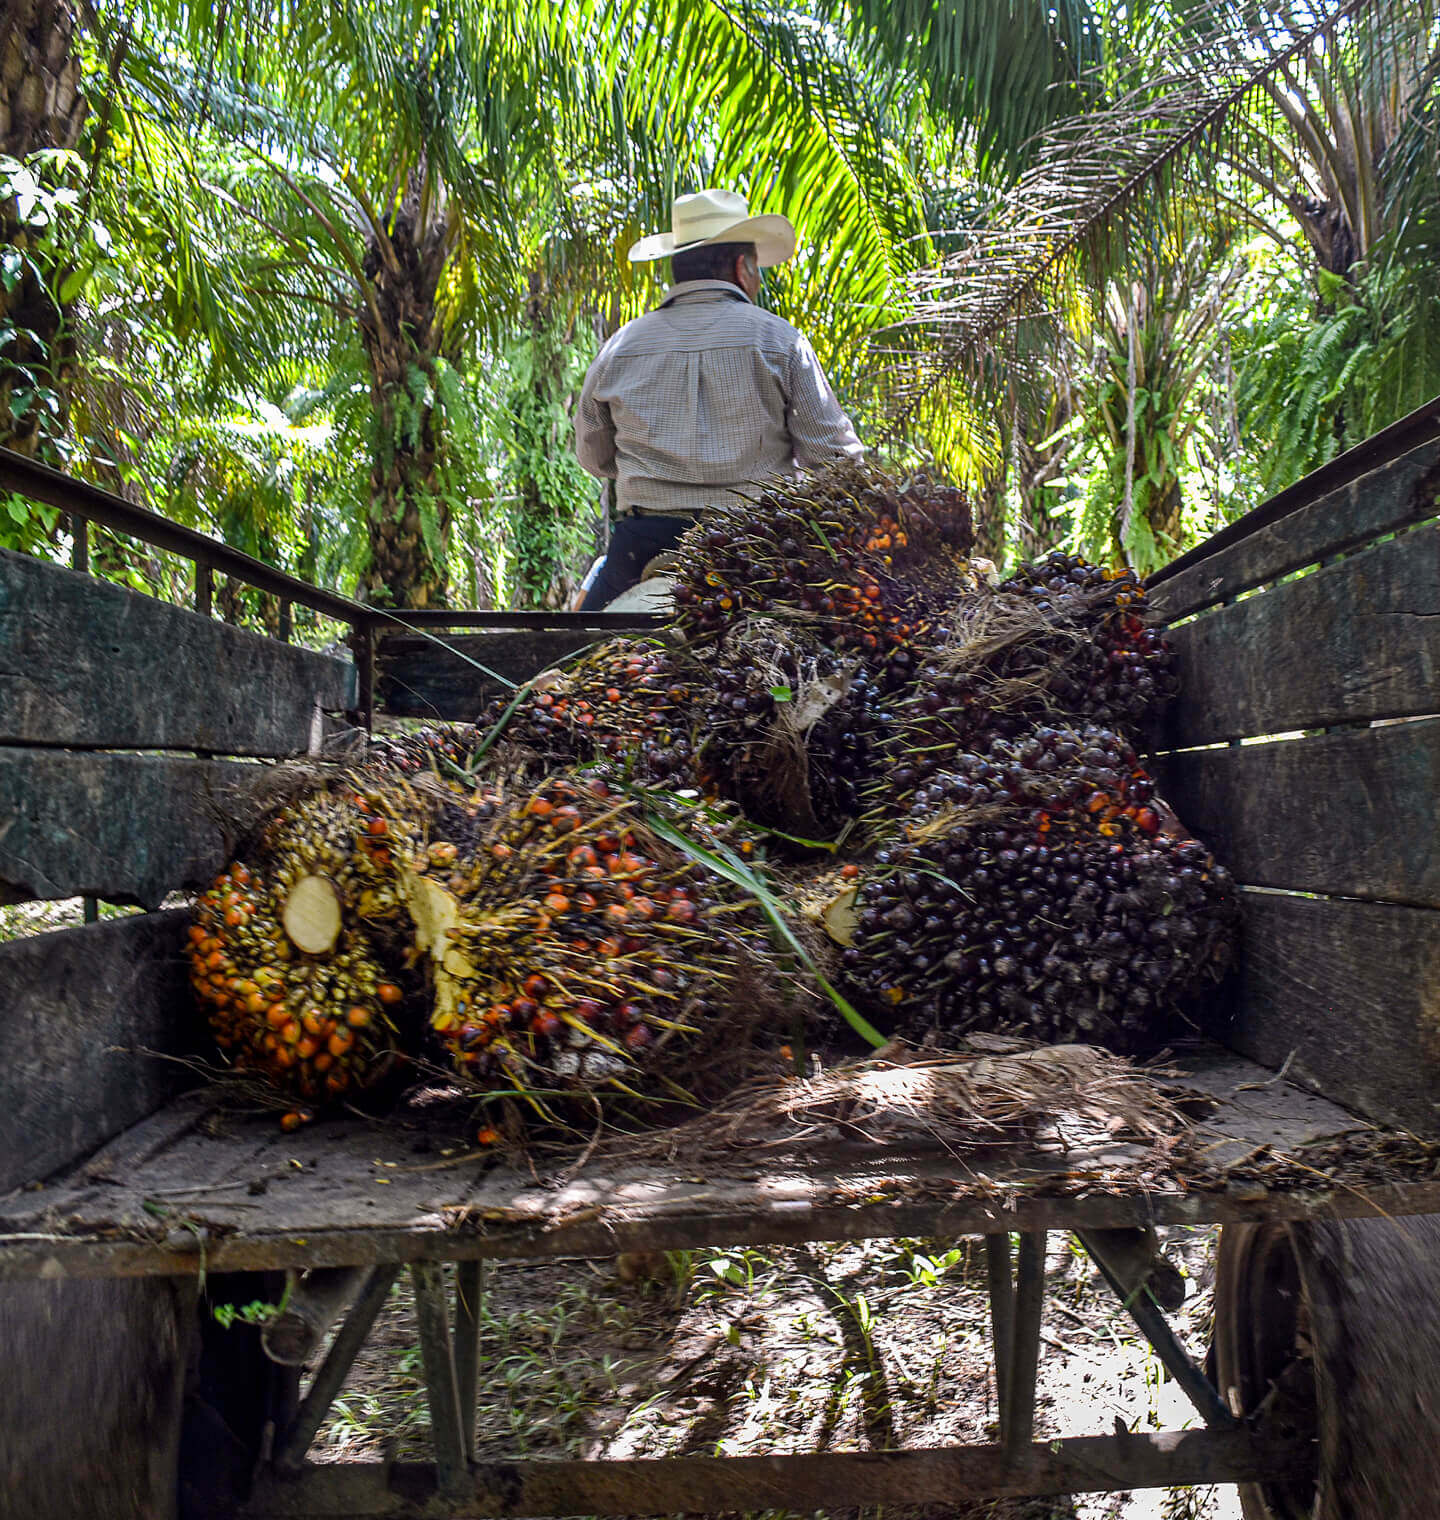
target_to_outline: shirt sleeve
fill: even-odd
[[[818,468],[842,459],[860,460],[865,451],[850,419],[842,409],[808,340],[799,334],[788,367],[787,421],[793,444],[795,461],[801,468]]]
[[[574,423],[575,448],[578,461],[587,472],[599,478],[612,480],[617,478],[615,428],[608,403],[600,400],[596,394],[600,363],[598,357],[586,375]]]

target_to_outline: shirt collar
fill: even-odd
[[[660,305],[662,309],[681,299],[697,298],[711,300],[724,296],[737,298],[749,304],[751,298],[739,287],[727,281],[715,279],[704,279],[681,282],[669,287]]]

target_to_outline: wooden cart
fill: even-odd
[[[1440,1099],[1440,530],[1440,403],[1432,404],[1284,493],[1156,577],[1152,595],[1171,625],[1187,693],[1154,760],[1166,796],[1245,883],[1243,964],[1206,1013],[1212,1041],[1182,1054],[1191,1083],[1216,1095],[1222,1148],[1211,1176],[1152,1174],[1144,1186],[1098,1186],[1126,1156],[998,1148],[964,1158],[836,1143],[825,1156],[756,1165],[720,1157],[699,1176],[611,1163],[540,1181],[487,1163],[431,1168],[423,1134],[342,1117],[284,1136],[270,1120],[213,1122],[213,1099],[182,1063],[195,1029],[180,951],[186,914],[160,908],[165,894],[206,884],[232,848],[215,800],[258,760],[316,752],[334,729],[385,714],[472,719],[487,694],[480,665],[517,680],[633,618],[405,613],[405,623],[295,581],[197,535],[11,455],[0,459],[0,484],[194,560],[197,610],[177,609],[92,579],[77,571],[0,554],[0,901],[79,895],[151,910],[0,947],[0,1513],[42,1518],[187,1515],[328,1516],[647,1514],[829,1507],[1240,1481],[1249,1517],[1419,1517],[1438,1436],[1440,1315],[1429,1295],[1440,1195]],[[903,1235],[985,1236],[1001,1440],[938,1450],[650,1461],[474,1463],[478,1299],[484,1260]],[[1032,1438],[1046,1237],[1075,1232],[1197,1410],[1194,1429]],[[304,1456],[400,1270],[412,1273],[436,1461],[312,1466]],[[1215,1348],[1206,1368],[1186,1356],[1147,1286],[1151,1225],[1223,1223]],[[350,658],[317,654],[221,624],[209,615],[213,573],[239,577],[278,597],[348,625]],[[266,1296],[290,1272],[301,1341],[341,1325],[307,1391],[245,1331],[219,1332],[196,1298]],[[1318,1137],[1349,1131],[1352,1139],[1258,1171],[1220,1161],[1295,1155]],[[1360,1393],[1378,1380],[1406,1411],[1387,1423]]]

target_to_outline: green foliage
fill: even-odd
[[[213,1317],[222,1328],[228,1330],[239,1324],[255,1327],[263,1327],[281,1311],[281,1305],[259,1300],[255,1300],[243,1305],[227,1303],[214,1306]]]
[[[512,345],[507,354],[508,388],[505,398],[506,458],[502,479],[509,507],[507,515],[509,561],[506,588],[516,606],[545,606],[547,597],[564,575],[576,580],[590,554],[591,526],[597,510],[597,485],[577,463],[570,440],[571,426],[569,409],[592,355],[588,346],[567,342],[555,316],[539,313],[525,338]]]
[[[1440,389],[1436,154],[1440,61],[1432,15],[1416,0],[1363,9],[1293,57],[1283,81],[1238,88],[1265,53],[1279,53],[1326,13],[1148,4],[833,0],[633,0],[608,8],[573,0],[510,8],[469,0],[300,7],[291,0],[239,0],[218,10],[141,0],[138,10],[94,16],[85,59],[92,118],[80,154],[0,161],[0,201],[19,229],[0,250],[0,415],[43,416],[52,458],[285,568],[350,592],[370,563],[378,480],[402,457],[426,552],[445,567],[453,600],[555,606],[588,558],[597,491],[571,454],[569,417],[595,343],[652,303],[664,271],[629,267],[624,246],[666,220],[671,195],[707,182],[730,185],[797,223],[800,256],[767,276],[764,301],[806,331],[864,436],[900,467],[929,466],[975,486],[1013,555],[1056,541],[1146,567]],[[188,595],[187,576],[167,558],[97,534],[98,570],[161,594]],[[0,502],[0,543],[61,555],[64,527],[49,510]],[[58,329],[17,316],[6,298],[41,285]],[[265,628],[274,606],[237,592],[226,612]],[[1242,275],[1192,252],[1246,240]],[[1195,111],[1225,97],[1213,131],[1186,135]]]
[[[0,154],[0,445],[20,446],[61,466],[73,459],[74,447],[67,433],[74,340],[72,311],[113,249],[110,231],[92,212],[85,190],[85,165],[79,153],[46,148],[21,160]],[[0,546],[30,552],[53,553],[60,515],[52,509],[11,496],[0,502]]]
[[[1273,494],[1440,392],[1440,304],[1435,295],[1440,267],[1424,268],[1390,259],[1361,271],[1354,283],[1320,271],[1320,300],[1295,280],[1280,284],[1247,334],[1240,355],[1235,400],[1243,430],[1266,446],[1251,449],[1257,481],[1265,494]]]

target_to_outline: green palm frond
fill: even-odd
[[[1031,0],[836,0],[826,8],[833,20],[846,25],[857,43],[873,50],[888,67],[922,81],[932,110],[960,126],[973,147],[978,172],[1008,176],[1025,163],[1029,144],[1049,125],[1094,104],[1101,94],[1105,30],[1098,8],[1082,0],[1038,4]]]
[[[831,30],[798,14],[744,0],[629,0],[610,39],[612,63],[625,82],[626,111],[648,124],[651,137],[677,137],[688,126],[689,142],[657,197],[667,216],[669,196],[711,180],[745,192],[754,211],[782,211],[795,223],[801,248],[796,261],[774,282],[784,308],[802,318],[828,363],[893,310],[903,274],[927,257],[928,242],[919,187],[912,168],[885,138],[880,123],[881,103],[871,96],[841,41]]]
[[[957,374],[982,393],[1003,373],[1011,375],[1028,348],[1041,353],[1077,289],[1099,289],[1110,272],[1126,266],[1131,242],[1156,237],[1177,210],[1191,175],[1225,157],[1236,121],[1274,78],[1283,77],[1318,50],[1333,49],[1349,17],[1370,0],[1338,0],[1301,30],[1271,26],[1254,30],[1239,28],[1231,11],[1209,32],[1188,31],[1176,38],[1148,81],[1107,107],[1059,122],[1044,134],[1027,169],[985,222],[964,238],[960,248],[914,283],[911,314],[876,342],[877,384],[884,395],[892,435],[903,435],[931,390]]]

